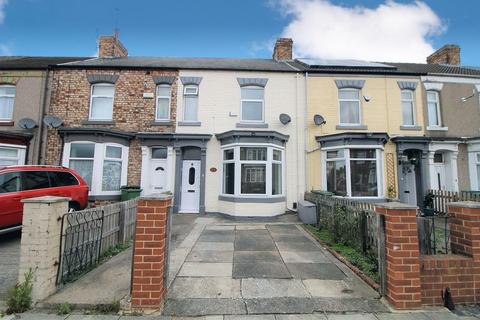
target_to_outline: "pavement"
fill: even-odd
[[[20,257],[20,249],[21,231],[17,231],[8,234],[0,235],[0,310],[3,309],[8,291],[12,287],[16,284],[18,277],[18,268]]]

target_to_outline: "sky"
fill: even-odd
[[[96,39],[99,35],[112,34],[115,28],[119,29],[120,39],[132,56],[165,56],[270,58],[276,37],[292,37],[294,41],[294,56],[301,58],[352,59],[399,62],[424,62],[427,55],[447,43],[459,44],[462,50],[462,65],[479,66],[480,43],[479,39],[480,21],[477,17],[480,10],[480,0],[235,0],[128,0],[0,0],[0,55],[81,56],[95,56],[97,49]]]

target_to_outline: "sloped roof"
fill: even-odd
[[[408,63],[387,63],[390,65],[397,67],[398,70],[408,72],[416,72],[424,74],[439,75],[446,75],[467,76],[480,77],[480,68],[463,66],[440,64],[430,64]]]
[[[0,56],[0,70],[26,70],[45,69],[49,66],[69,62],[88,59],[90,58],[86,57],[60,57],[22,56]]]

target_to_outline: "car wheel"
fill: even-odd
[[[69,204],[69,208],[68,212],[72,212],[77,211],[79,210],[79,206],[78,203],[74,202],[70,202]]]

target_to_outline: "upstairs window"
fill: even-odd
[[[112,120],[113,109],[114,89],[114,85],[112,84],[101,83],[92,85],[91,94],[90,111],[89,120],[107,121]]]
[[[184,88],[184,114],[183,118],[185,122],[194,122],[198,121],[198,86],[196,85],[186,85]]]
[[[438,127],[442,126],[441,125],[440,105],[439,100],[439,95],[437,91],[427,91],[427,96],[428,116],[428,120],[429,126]]]
[[[9,85],[1,85],[0,88],[0,121],[9,121],[13,120],[13,111],[14,101],[16,90],[15,86]]]
[[[170,120],[170,116],[171,94],[171,86],[166,84],[162,84],[164,85],[158,85],[156,91],[156,116],[155,120],[160,120],[158,121],[166,120]]]
[[[340,124],[347,125],[361,125],[360,117],[361,119],[360,108],[360,90],[347,88],[348,89],[339,89],[339,102]]]
[[[264,88],[256,86],[247,86],[241,88],[241,122],[264,122]]]
[[[415,117],[414,98],[413,91],[409,90],[402,90],[401,94],[402,116],[403,125],[406,126],[414,126],[415,124]]]

